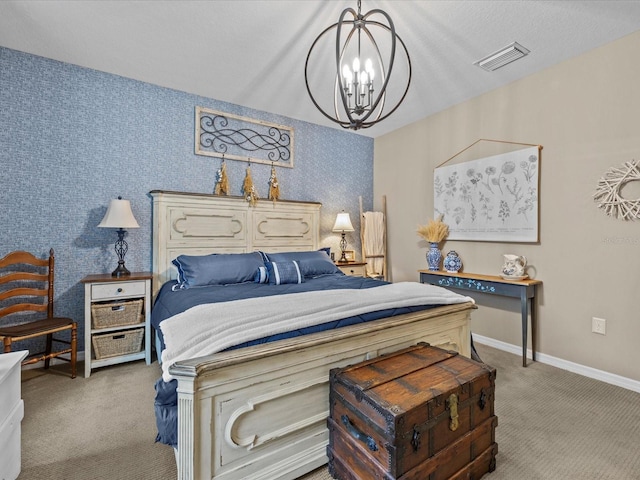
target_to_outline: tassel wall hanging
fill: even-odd
[[[269,180],[269,199],[275,203],[279,199],[280,195],[280,191],[278,179],[277,179],[275,167],[272,164],[271,169],[271,174]]]
[[[256,191],[252,178],[251,173],[251,166],[247,166],[245,178],[243,184],[243,191],[245,198],[251,206],[255,206],[259,198]]]
[[[216,183],[214,191],[215,195],[229,195],[229,181],[227,176],[226,167],[226,162],[223,157],[223,160],[220,167],[217,171],[216,178]]]

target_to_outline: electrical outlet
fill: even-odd
[[[592,332],[595,333],[605,335],[606,333],[606,320],[601,318],[593,317],[592,318]]]

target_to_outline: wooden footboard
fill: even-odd
[[[341,367],[397,350],[422,341],[470,356],[470,312],[476,307],[471,302],[426,310],[292,339],[288,339],[176,363],[169,371],[178,379],[179,432],[178,437],[178,478],[182,480],[200,479],[259,480],[294,479],[328,462],[325,451],[328,440],[326,421],[329,411],[329,369]]]

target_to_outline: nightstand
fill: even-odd
[[[335,264],[344,274],[352,276],[359,276],[363,277],[366,275],[366,271],[365,267],[367,262],[335,262]]]
[[[152,272],[133,272],[127,277],[114,277],[110,274],[101,274],[89,275],[81,280],[85,285],[85,379],[90,376],[91,370],[99,367],[142,359],[146,360],[148,366],[151,362],[151,286]]]

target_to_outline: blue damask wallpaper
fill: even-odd
[[[128,231],[126,265],[132,271],[151,270],[151,199],[147,192],[156,189],[191,192],[212,193],[220,159],[194,155],[194,110],[198,106],[293,127],[295,132],[295,168],[278,168],[282,199],[322,202],[321,232],[323,245],[337,248],[339,237],[331,231],[336,214],[343,209],[350,212],[356,231],[348,236],[349,249],[359,250],[358,197],[362,195],[365,209],[373,208],[373,139],[345,131],[320,126],[215,100],[0,47],[0,158],[2,167],[0,257],[14,250],[29,250],[43,257],[53,247],[56,254],[56,288],[57,314],[74,317],[79,323],[79,350],[83,350],[83,285],[79,282],[86,274],[111,272],[118,262],[113,248],[117,237],[114,230],[97,228],[111,199],[120,196],[131,201],[132,210],[141,228]],[[247,163],[227,160],[232,195],[239,195]],[[270,169],[268,165],[252,164],[253,179],[261,197],[266,199]]]

